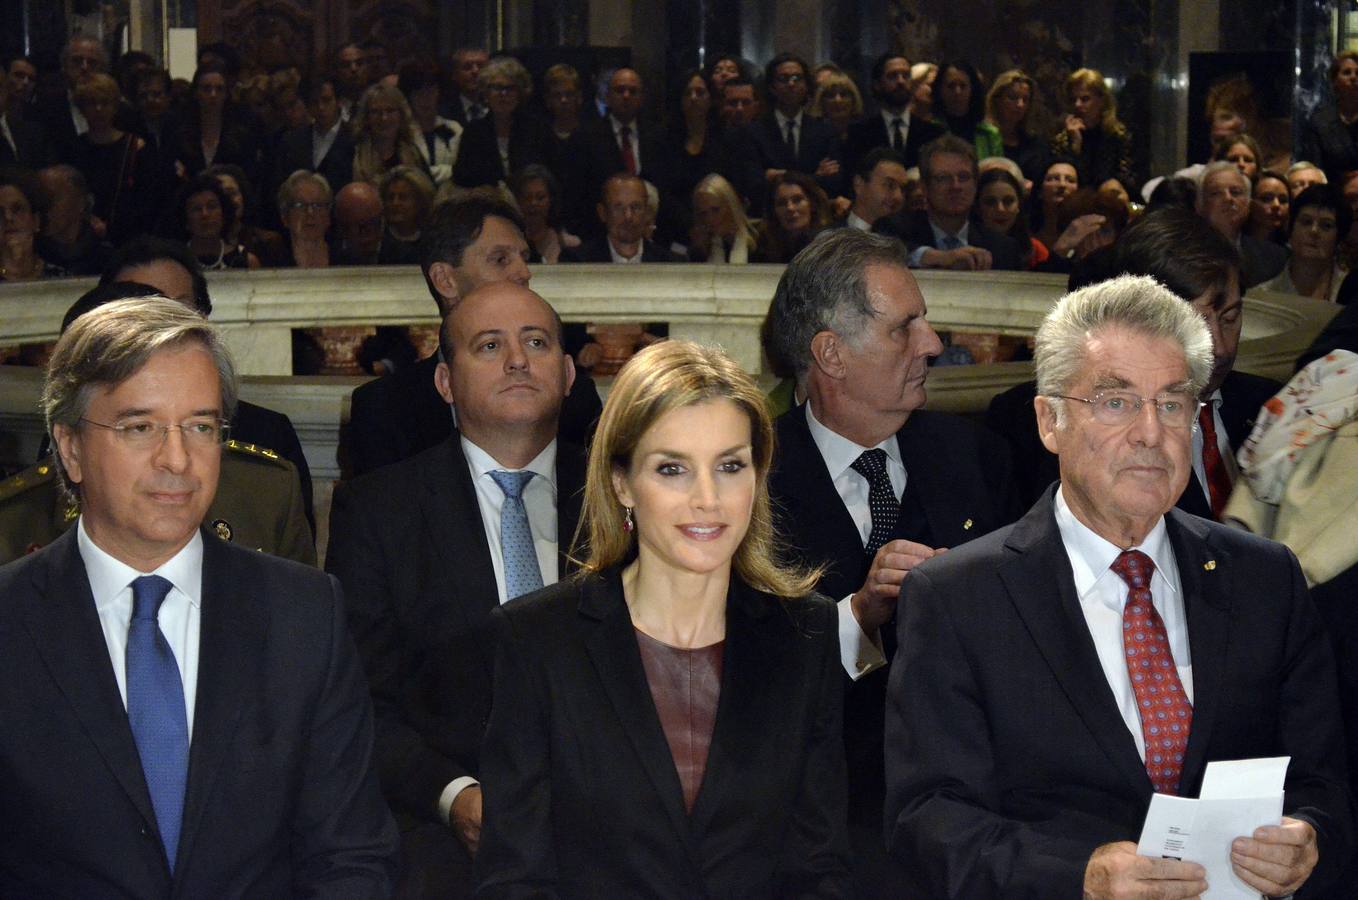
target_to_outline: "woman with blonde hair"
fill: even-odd
[[[910,109],[911,117],[926,121],[934,121],[934,106],[933,89],[938,73],[938,65],[931,62],[916,62],[910,69],[911,81],[913,85]]]
[[[477,84],[489,109],[489,114],[468,124],[463,133],[461,150],[453,172],[453,181],[461,187],[507,184],[512,173],[528,164],[545,162],[545,128],[526,104],[533,91],[532,80],[526,68],[515,57],[501,56],[491,59],[480,71]]]
[[[755,229],[746,216],[743,206],[733,186],[721,175],[713,173],[704,177],[695,187],[692,194],[693,220],[688,248],[689,261],[700,262],[743,264],[749,262],[756,240]]]
[[[1035,182],[1040,179],[1046,152],[1043,142],[1029,131],[1027,124],[1035,93],[1035,81],[1021,69],[1010,69],[997,76],[985,98],[986,121],[1000,133],[1003,155],[1017,163],[1027,180]]]
[[[496,609],[499,628],[493,707],[481,758],[485,816],[478,855],[479,897],[509,896],[526,887],[561,896],[628,896],[644,889],[655,896],[843,896],[849,892],[841,673],[834,605],[811,591],[819,573],[787,568],[777,561],[767,482],[775,435],[763,396],[751,378],[720,350],[672,340],[644,348],[617,374],[591,447],[576,551],[580,574]]]
[[[424,168],[423,158],[415,141],[416,129],[412,111],[404,96],[398,88],[379,83],[368,88],[359,99],[352,126],[355,143],[353,170],[353,180],[376,183],[387,170],[402,165]]]
[[[1115,177],[1125,185],[1139,184],[1132,158],[1131,134],[1117,116],[1116,102],[1101,73],[1091,68],[1081,68],[1072,73],[1066,80],[1066,94],[1070,109],[1063,126],[1051,139],[1052,154],[1075,158],[1081,184],[1100,185]]]
[[[862,117],[864,109],[861,93],[851,77],[841,71],[837,72],[832,71],[818,77],[818,85],[807,112],[812,115],[823,119],[834,127],[842,141],[848,126]]]

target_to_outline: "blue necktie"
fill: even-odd
[[[543,582],[525,506],[522,497],[523,489],[535,473],[526,470],[513,472],[497,470],[488,473],[505,494],[505,501],[501,509],[500,536],[506,583],[506,597],[511,599],[541,588]]]
[[[184,692],[176,659],[158,624],[158,610],[172,586],[168,580],[153,575],[140,577],[133,581],[134,607],[129,629],[126,651],[127,712],[170,868],[174,870],[181,827],[188,766],[189,741]]]
[[[942,245],[941,249],[948,250],[954,250],[966,245],[956,236],[945,234],[942,240]]]

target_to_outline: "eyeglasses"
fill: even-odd
[[[797,84],[806,80],[805,76],[795,73],[777,75],[773,78],[776,82],[784,84]]]
[[[320,212],[327,211],[330,207],[330,203],[321,201],[315,202],[294,201],[288,204],[288,209],[295,212],[305,211],[306,212]]]
[[[1203,405],[1186,394],[1174,393],[1155,398],[1144,398],[1125,391],[1102,391],[1089,398],[1055,394],[1049,396],[1089,404],[1095,420],[1105,425],[1120,426],[1130,424],[1139,414],[1144,404],[1148,403],[1154,406],[1160,423],[1167,428],[1189,428],[1194,425],[1198,411]]]
[[[227,421],[211,417],[198,417],[189,419],[177,424],[165,424],[146,419],[133,419],[115,424],[100,423],[83,417],[79,421],[112,431],[125,445],[138,449],[147,449],[160,446],[166,439],[170,430],[178,430],[186,447],[204,449],[222,444],[228,439],[230,427]]]
[[[942,187],[954,184],[965,185],[972,183],[974,179],[972,172],[968,171],[953,173],[941,173],[931,174],[928,179],[931,184]]]

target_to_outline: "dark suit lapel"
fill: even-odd
[[[1176,503],[1177,508],[1191,514],[1205,518],[1212,518],[1211,509],[1206,499],[1202,485],[1194,472],[1190,469],[1188,484]]]
[[[150,829],[157,827],[139,757],[117,683],[78,546],[76,528],[71,528],[54,542],[48,553],[46,567],[34,569],[35,592],[27,599],[26,625],[48,670],[99,753]]]
[[[1229,645],[1231,603],[1229,585],[1231,560],[1212,544],[1206,523],[1172,509],[1165,518],[1178,569],[1188,631],[1192,668],[1193,696],[1193,716],[1181,783],[1195,794],[1203,773],[1215,715],[1219,707],[1226,656]]]
[[[683,805],[682,790],[672,755],[650,693],[633,625],[623,596],[620,578],[616,572],[605,581],[592,578],[584,583],[580,605],[581,615],[596,622],[595,630],[586,640],[586,648],[606,693],[647,777],[651,783],[669,820],[692,858],[693,854],[688,817]]]
[[[455,430],[440,446],[443,452],[430,455],[418,481],[430,488],[420,495],[420,514],[425,518],[424,539],[442,543],[445,551],[432,556],[441,562],[441,571],[434,574],[450,603],[454,597],[462,598],[460,610],[470,626],[483,621],[498,604],[499,593],[476,492],[458,434]],[[494,649],[486,642],[480,648],[486,673],[494,671]]]
[[[817,540],[812,545],[795,548],[833,564],[838,560],[860,560],[863,556],[863,545],[858,528],[835,488],[820,452],[812,438],[806,422],[806,404],[786,413],[787,427],[780,432],[782,443],[779,449],[782,488],[779,499],[786,508],[786,521],[793,523],[816,523]],[[833,573],[851,580],[860,576],[859,571]]]
[[[1018,613],[1067,698],[1113,766],[1125,777],[1133,791],[1149,796],[1153,789],[1135,745],[1109,688],[1075,591],[1071,566],[1054,519],[1053,508],[1054,489],[1050,489],[1014,528],[1005,545],[1017,555],[998,572]]]
[[[574,444],[558,439],[556,468],[557,480],[558,550],[558,577],[563,578],[575,569],[568,561],[580,515],[585,479],[586,457],[584,451]]]
[[[918,496],[925,513],[931,535],[939,546],[950,547],[981,534],[978,524],[989,520],[988,509],[968,508],[976,494],[971,485],[959,484],[956,475],[955,460],[945,453],[933,437],[926,418],[915,414],[895,436],[907,474],[907,488]]]
[[[260,669],[267,637],[268,615],[259,598],[267,587],[256,580],[253,568],[234,565],[228,547],[212,535],[204,531],[198,679],[185,806],[179,853],[181,863],[191,857],[197,828],[212,797],[214,783],[229,752],[235,748],[234,739],[243,710],[252,703],[261,703],[259,714],[266,714],[263,698],[250,693],[264,682]]]

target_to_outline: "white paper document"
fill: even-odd
[[[1279,824],[1282,813],[1284,780],[1290,757],[1279,757],[1208,763],[1199,799],[1154,794],[1136,851],[1141,855],[1173,858],[1202,864],[1207,872],[1208,891],[1201,896],[1210,900],[1258,900],[1259,892],[1234,875],[1230,859],[1230,847],[1235,838],[1250,835],[1258,826]]]

